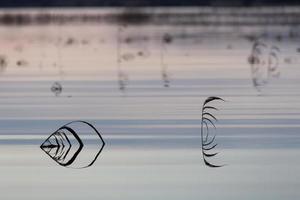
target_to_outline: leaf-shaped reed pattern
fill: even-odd
[[[210,131],[210,127],[212,127],[216,129],[215,123],[218,119],[212,114],[211,113],[212,110],[219,110],[215,107],[207,105],[212,101],[219,100],[224,101],[223,99],[219,97],[211,96],[206,99],[203,104],[202,110],[201,131],[201,138],[202,150],[203,160],[205,164],[209,167],[221,167],[224,165],[216,165],[211,163],[208,159],[217,155],[219,153],[211,153],[212,149],[213,151],[217,145],[216,141],[215,143],[216,133],[212,136],[209,131]]]
[[[61,128],[57,131],[49,136],[41,146],[41,149],[46,153],[56,162],[60,165],[63,166],[68,166],[72,164],[74,162],[78,155],[81,151],[83,147],[83,143],[74,130],[70,128],[71,129],[64,127],[66,128]],[[72,155],[72,156],[68,157],[69,152],[71,151],[74,146],[74,142],[70,142],[67,131],[69,131],[76,138],[76,142],[78,142],[78,146]]]
[[[61,127],[47,138],[40,147],[44,152],[48,155],[57,163],[61,166],[65,167],[74,168],[85,168],[89,167],[94,164],[101,152],[104,147],[105,143],[100,134],[95,127],[91,124],[87,122],[83,121],[73,121]],[[84,137],[93,135],[93,133],[96,137],[97,143],[100,145],[99,149],[94,147],[89,149],[87,141]]]

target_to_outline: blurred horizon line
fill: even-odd
[[[296,0],[285,0],[284,2],[280,0],[229,0],[225,1],[221,0],[187,0],[183,1],[177,0],[119,0],[51,0],[53,1],[42,0],[38,1],[34,0],[0,0],[0,7],[35,7],[33,8],[42,7],[103,7],[143,7],[148,6],[152,7],[163,6],[176,6],[180,7],[185,6],[237,6],[235,7],[244,6],[248,7],[251,6],[272,6],[295,5],[300,5],[300,2]]]
[[[285,6],[283,7],[241,7],[237,9],[234,7],[176,7],[161,7],[153,8],[147,7],[141,8],[82,8],[63,8],[59,9],[53,8],[47,8],[39,9],[35,8],[15,9],[0,9],[0,25],[31,25],[37,24],[41,25],[54,24],[81,23],[103,23],[103,22],[107,23],[128,25],[132,24],[139,25],[153,24],[158,25],[194,25],[192,24],[207,26],[254,26],[261,25],[261,26],[270,25],[274,26],[300,25],[300,6]]]

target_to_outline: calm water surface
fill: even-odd
[[[189,25],[181,26],[142,25],[90,24],[80,24],[58,25],[0,26],[1,55],[7,64],[0,71],[0,185],[1,199],[9,200],[26,199],[30,200],[41,199],[101,199],[112,200],[127,199],[160,200],[239,199],[298,199],[300,195],[300,130],[300,68],[299,38],[287,37],[290,27],[253,27],[246,31],[255,35],[264,34],[263,40],[268,45],[276,45],[280,50],[277,54],[280,72],[280,77],[272,80],[259,91],[253,87],[250,66],[248,62],[253,43],[245,37],[245,31],[235,27],[215,28]],[[98,128],[107,144],[98,159],[92,167],[80,170],[64,168],[52,161],[39,147],[42,142],[59,127],[72,120],[87,120]],[[211,95],[222,97],[226,102],[216,104],[220,110],[215,114],[218,119],[217,126],[218,156],[213,158],[215,163],[228,165],[214,170],[203,165],[201,151],[200,128],[202,102]],[[62,84],[63,90],[59,96],[55,96],[49,89],[56,80]],[[119,90],[118,77],[120,72],[124,75],[125,90]],[[171,42],[163,43],[162,39],[167,32],[173,37]],[[167,74],[170,87],[164,87],[163,72]],[[94,139],[90,138],[89,143],[96,149]],[[278,35],[283,35],[282,39],[278,40]]]

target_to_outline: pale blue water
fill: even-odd
[[[118,27],[106,24],[74,25],[62,26],[52,25],[48,26],[0,27],[0,38],[3,45],[0,54],[6,55],[8,64],[0,77],[0,186],[1,198],[6,200],[15,199],[104,199],[108,200],[127,199],[195,200],[200,199],[299,199],[300,167],[300,94],[299,85],[300,81],[299,54],[296,49],[300,47],[299,38],[285,38],[279,42],[274,37],[266,39],[267,44],[276,44],[280,49],[279,60],[281,73],[279,78],[271,81],[260,93],[252,86],[250,66],[247,61],[251,51],[252,43],[243,38],[243,34],[230,27],[231,34],[224,35],[208,28],[191,26],[165,27],[150,25],[138,27],[130,26],[121,33],[121,37],[136,35],[150,37],[146,43],[141,42],[135,45],[122,44],[121,52],[149,51],[150,55],[145,58],[135,57],[133,61],[123,61],[119,67],[130,76],[125,92],[119,90],[117,79],[116,39]],[[101,133],[106,143],[104,150],[92,167],[80,170],[64,168],[58,165],[39,149],[40,144],[52,133],[61,126],[73,120],[85,120],[91,122]],[[215,113],[219,120],[216,124],[217,128],[218,155],[212,160],[216,163],[228,165],[215,169],[206,167],[202,160],[200,134],[201,108],[205,99],[210,95],[221,96],[226,102],[216,104],[221,110]],[[197,35],[196,41],[189,39],[176,39],[162,51],[159,39],[163,33],[180,34],[183,32]],[[170,88],[164,88],[161,78],[161,55],[163,53],[170,79]],[[55,80],[63,85],[63,91],[58,98],[49,89]],[[286,33],[287,28],[269,27],[270,35]],[[74,46],[64,46],[62,42],[72,36],[76,40]],[[15,64],[18,59],[25,59],[30,64],[20,67]],[[264,27],[252,27],[252,32],[265,32]],[[95,138],[89,138],[88,143],[95,148]],[[82,39],[89,40],[88,44],[79,43]],[[22,51],[14,51],[18,46]],[[285,62],[288,57],[292,62]]]

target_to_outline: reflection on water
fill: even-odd
[[[168,87],[170,86],[170,82],[168,70],[168,66],[166,62],[165,61],[165,55],[167,52],[167,45],[171,43],[172,42],[172,38],[170,34],[167,33],[162,36],[161,47],[161,72],[162,76],[163,84],[164,87]]]
[[[55,95],[56,96],[60,95],[61,92],[62,94],[62,85],[58,82],[54,82],[51,88],[51,90]]]
[[[202,199],[298,199],[300,195],[299,150],[300,107],[299,94],[300,75],[299,62],[299,7],[242,9],[222,8],[145,9],[141,20],[135,21],[121,10],[116,9],[56,10],[20,10],[0,11],[0,145],[0,167],[1,171],[0,190],[3,199],[62,199],[152,199],[194,200]],[[74,120],[87,120],[100,130],[106,144],[100,160],[86,170],[69,170],[55,165],[38,147],[53,129]],[[227,101],[216,106],[220,111],[216,112],[218,119],[216,131],[220,156],[214,157],[212,164],[229,164],[225,167],[211,169],[202,164],[201,145],[201,104],[210,96],[219,96]],[[99,152],[99,138],[84,134],[83,139],[92,152]],[[253,48],[258,38],[266,47]],[[253,86],[253,78],[259,84],[260,92]],[[89,160],[89,154],[82,154],[83,160]],[[16,12],[27,17],[15,16]],[[63,142],[65,135],[59,134]],[[58,158],[66,153],[62,150]],[[53,92],[61,97],[56,99]]]
[[[0,56],[0,72],[1,74],[4,70],[5,72],[5,70],[7,66],[7,60],[5,56],[1,55]]]
[[[259,41],[255,41],[253,44],[252,51],[250,56],[248,60],[251,66],[252,78],[254,87],[258,89],[260,91],[263,87],[265,85],[273,79],[279,78],[280,74],[279,63],[280,50],[277,46],[271,45],[267,45],[266,43]]]

